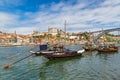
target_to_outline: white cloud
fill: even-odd
[[[55,4],[56,3],[52,4],[51,5],[47,10],[39,10],[39,11],[35,13],[31,12],[27,12],[23,14],[26,16],[26,19],[21,21],[21,20],[18,19],[22,16],[20,16],[12,14],[0,13],[0,17],[3,17],[0,21],[4,26],[11,25],[8,27],[9,31],[13,31],[15,30],[19,32],[17,33],[32,33],[33,30],[46,31],[48,27],[55,27],[62,28],[63,30],[64,24],[64,20],[67,20],[67,27],[68,31],[88,31],[86,30],[94,31],[103,28],[107,28],[105,29],[119,27],[118,25],[120,25],[120,4],[119,6],[120,2],[119,0],[106,0],[97,7],[92,9],[93,8],[83,8],[89,5],[88,4],[82,3],[78,3],[73,5],[64,3],[62,2]],[[18,27],[13,28],[9,28],[11,26],[16,24],[17,26]],[[46,5],[43,6],[39,8],[46,8]],[[108,26],[112,25],[111,26],[111,27]],[[98,26],[100,27],[95,27]],[[98,5],[97,3],[96,5]],[[7,18],[6,16],[7,14]],[[19,25],[17,25],[18,23]],[[3,29],[2,27],[1,29]],[[7,32],[7,29],[6,30]]]
[[[114,6],[119,4],[120,6],[120,0],[107,0],[100,6]]]
[[[5,27],[10,25],[17,24],[17,21],[15,20],[17,20],[19,16],[11,14],[0,12],[0,27]]]
[[[83,4],[85,5],[79,6],[82,4],[77,4],[73,6],[71,5],[67,5],[63,3],[58,3],[60,4],[52,5],[51,10],[59,11],[59,13],[47,14],[43,16],[42,14],[42,16],[38,14],[37,18],[36,19],[41,22],[41,21],[45,21],[43,22],[47,24],[53,23],[54,26],[54,23],[60,23],[61,20],[63,24],[64,19],[65,20],[66,19],[69,25],[70,24],[75,24],[71,26],[73,26],[73,28],[77,28],[81,26],[82,25],[87,21],[91,21],[91,23],[92,24],[84,24],[87,26],[94,24],[92,22],[100,22],[102,24],[106,24],[104,25],[111,23],[119,22],[120,19],[119,16],[116,15],[120,15],[120,6],[118,5],[114,6],[110,5],[105,6],[101,6],[94,9],[88,9],[84,10],[80,9],[84,7],[88,5]],[[107,1],[104,3],[100,5],[105,5],[106,2],[107,4]],[[76,25],[77,23],[78,27]]]
[[[11,28],[9,32],[13,32],[16,31],[17,33],[18,34],[22,34],[20,33],[25,34],[29,34],[33,32],[33,31],[37,31],[38,29],[37,28],[33,26],[27,27],[23,26],[25,27],[17,27],[12,29]]]

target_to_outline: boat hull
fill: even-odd
[[[109,48],[107,49],[99,49],[96,51],[101,52],[107,53],[110,52],[117,52],[118,50],[118,48]]]
[[[56,53],[54,54],[50,54],[44,55],[47,59],[52,60],[58,59],[67,58],[78,56],[82,56],[82,53],[67,53],[69,54],[63,53]]]
[[[111,52],[117,52],[119,50],[115,49],[113,50],[98,50],[98,52],[102,52],[106,53]]]

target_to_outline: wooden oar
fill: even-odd
[[[6,69],[15,64],[29,57],[33,55],[34,53],[31,54],[21,59],[9,64],[7,64],[2,68]]]
[[[11,59],[15,57],[20,55],[21,54],[28,52],[34,49],[35,48],[37,47],[35,45],[35,47],[30,49],[21,53],[15,54],[17,55],[8,56],[7,59]]]
[[[15,57],[20,55],[21,54],[25,53],[24,51],[23,53],[19,53],[15,55],[9,56],[8,55],[7,59],[11,59]]]

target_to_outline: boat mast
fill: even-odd
[[[64,25],[64,26],[65,38],[65,46],[66,44],[66,19]]]

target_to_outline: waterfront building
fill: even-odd
[[[48,28],[48,33],[51,34],[53,35],[51,36],[56,36],[58,34],[59,30],[56,28]]]

